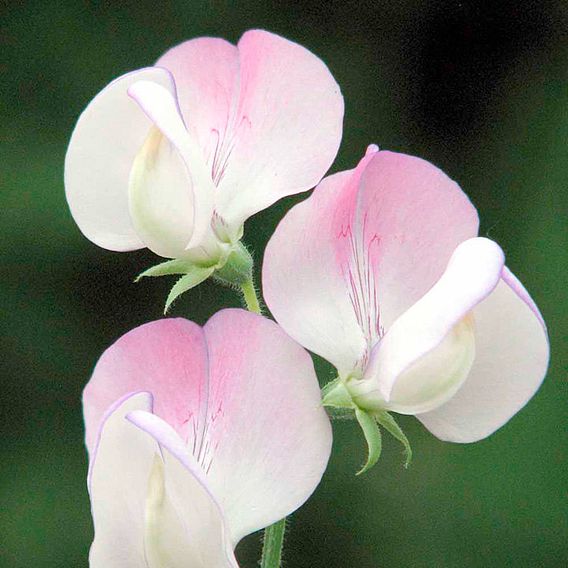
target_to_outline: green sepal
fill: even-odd
[[[376,419],[378,423],[403,445],[404,449],[405,459],[404,467],[408,468],[412,460],[412,450],[408,439],[393,417],[385,410],[379,410],[374,413]]]
[[[252,280],[253,259],[251,255],[242,243],[238,241],[222,266],[218,267],[214,274],[214,279],[224,285],[232,287],[239,287]]]
[[[355,409],[357,408],[349,392],[344,383],[341,379],[337,378],[323,387],[322,392],[322,406],[345,409]]]
[[[134,282],[138,282],[145,277],[157,277],[162,276],[182,274],[184,275],[189,273],[195,266],[191,261],[180,259],[174,259],[156,265],[146,270],[137,276]]]
[[[366,472],[374,466],[380,457],[382,448],[382,441],[380,429],[373,415],[359,408],[355,408],[355,413],[357,420],[363,431],[368,447],[368,456],[365,464],[355,475],[360,475]]]
[[[201,267],[192,265],[188,272],[178,280],[171,290],[167,298],[164,311],[164,314],[166,314],[174,301],[183,293],[193,288],[204,281],[214,272],[215,268],[213,267]]]
[[[325,409],[328,416],[331,420],[352,420],[356,419],[354,409],[327,406]]]

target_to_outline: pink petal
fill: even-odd
[[[223,39],[213,38],[197,38],[183,43],[169,50],[156,62],[156,66],[169,70],[175,78],[180,109],[189,132],[202,149],[203,155],[209,164],[211,172],[214,168],[214,162],[220,151],[230,125],[230,118],[235,111],[234,107],[238,101],[239,75],[238,51],[236,47]]]
[[[132,396],[116,405],[101,427],[100,439],[93,462],[90,490],[95,531],[95,537],[90,554],[90,565],[94,568],[121,568],[130,566],[161,565],[176,566],[192,565],[198,568],[207,568],[211,566],[236,567],[236,562],[227,539],[223,516],[218,506],[205,485],[203,475],[177,435],[167,424],[151,414],[151,399],[145,392]]]
[[[318,484],[326,467],[331,448],[331,426],[320,401],[320,392],[310,356],[274,323],[263,317],[241,310],[232,309],[219,312],[204,326],[210,357],[210,389],[208,405],[208,437],[202,460],[207,471],[212,492],[217,496],[224,511],[235,543],[245,535],[273,523],[294,511],[310,496]]]
[[[380,324],[386,330],[406,310],[427,292],[442,275],[455,248],[466,239],[477,236],[478,226],[478,216],[476,210],[458,185],[439,169],[425,160],[404,154],[382,151],[377,153],[362,175],[359,192],[358,215],[359,229],[363,235],[363,246],[370,256],[369,263],[374,271],[380,312]]]
[[[174,428],[207,475],[208,485],[224,511],[230,531],[231,542],[235,545],[242,536],[272,523],[292,512],[304,502],[319,483],[329,457],[331,442],[331,431],[328,419],[321,405],[319,388],[310,356],[275,324],[266,319],[242,310],[223,310],[214,316],[203,329],[182,319],[159,321],[144,325],[126,334],[103,354],[85,391],[84,402],[88,446],[92,453],[98,424],[108,406],[125,394],[147,389],[154,395],[155,413]]]
[[[458,246],[451,258],[446,271],[434,286],[418,301],[397,319],[381,341],[373,351],[372,356],[364,377],[365,381],[377,387],[379,396],[389,402],[398,381],[411,366],[439,346],[454,327],[481,301],[491,293],[499,281],[504,262],[503,252],[497,244],[485,238],[472,238]],[[442,378],[445,370],[442,366],[437,374]],[[400,393],[398,397],[404,406],[404,393]],[[418,372],[416,381],[421,379]],[[393,408],[399,412],[403,410]]]
[[[86,429],[86,441],[91,457],[99,426],[106,410],[118,399],[130,393],[141,391],[152,392],[154,399],[154,412],[177,430],[185,441],[193,439],[195,426],[203,423],[207,394],[207,349],[202,329],[188,320],[177,318],[154,321],[136,328],[124,335],[103,353],[84,392],[83,401]]]
[[[218,198],[218,211],[231,224],[240,224],[249,216],[267,207],[282,197],[307,190],[319,182],[335,158],[341,140],[343,113],[343,100],[339,87],[326,66],[318,57],[299,45],[276,35],[260,30],[253,30],[244,34],[238,44],[240,63],[240,95],[230,134],[226,141],[230,157],[224,170],[222,162]]]
[[[452,399],[438,410],[417,416],[433,434],[444,440],[465,443],[472,442],[485,438],[502,426],[526,404],[538,389],[546,373],[549,359],[549,345],[546,328],[540,312],[522,285],[508,269],[504,268],[498,285],[492,293],[474,309],[476,333],[476,359],[467,381]]]
[[[151,127],[151,123],[140,109],[125,93],[133,83],[143,80],[155,82],[174,94],[175,88],[171,75],[163,69],[147,68],[123,75],[104,88],[91,102],[80,116],[70,141],[65,161],[65,183],[67,199],[74,219],[85,236],[98,245],[111,250],[122,251],[139,249],[145,246],[136,233],[130,219],[128,203],[128,181],[133,162]]]
[[[263,272],[263,287],[266,301],[278,321],[290,335],[306,347],[329,360],[344,374],[365,365],[368,349],[378,341],[394,320],[424,294],[442,274],[453,251],[459,243],[477,233],[478,222],[476,211],[458,186],[436,167],[418,158],[371,149],[355,170],[335,175],[323,181],[310,198],[292,209],[281,222],[266,249]]]
[[[343,100],[338,86],[323,62],[303,47],[268,32],[253,30],[244,34],[237,47],[217,38],[202,38],[185,42],[166,53],[156,64],[172,71],[177,84],[181,109],[190,132],[194,134],[204,152],[214,180],[219,189],[217,196],[218,213],[232,225],[238,226],[249,216],[269,206],[281,197],[304,191],[317,183],[331,164],[337,152],[341,138],[343,111]]]
[[[263,296],[273,315],[286,332],[302,345],[333,363],[342,375],[351,372],[363,357],[367,346],[366,339],[357,319],[345,273],[338,258],[341,254],[345,258],[348,240],[345,236],[345,227],[349,224],[358,190],[358,180],[370,158],[364,158],[356,169],[339,173],[324,179],[317,187],[310,198],[291,209],[281,221],[266,248],[263,263]]]

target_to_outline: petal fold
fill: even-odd
[[[209,568],[216,565],[222,568],[239,568],[234,555],[221,509],[208,487],[207,477],[179,435],[165,422],[153,414],[139,409],[127,415],[126,419],[154,439],[160,452],[161,459],[154,463],[153,479],[146,505],[147,533],[151,533],[146,545],[147,557],[151,555],[156,559],[155,566]]]
[[[89,480],[89,489],[95,533],[95,537],[90,550],[89,561],[91,568],[139,568],[145,565],[145,547],[144,543],[146,500],[148,481],[155,454],[155,444],[150,438],[125,420],[125,415],[134,410],[150,410],[152,405],[151,396],[146,393],[138,393],[119,400],[110,407],[99,432],[95,458],[91,465]]]
[[[94,568],[155,566],[182,567],[189,565],[200,568],[237,566],[230,544],[227,540],[223,517],[217,504],[207,489],[203,474],[191,459],[183,442],[171,427],[151,413],[151,397],[146,393],[138,393],[124,399],[114,406],[102,425],[92,469],[90,489],[95,529],[95,537],[90,554],[90,565]]]

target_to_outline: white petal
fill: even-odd
[[[189,248],[199,245],[209,230],[213,211],[214,188],[210,173],[207,168],[203,152],[187,131],[180,112],[177,101],[171,92],[160,85],[147,81],[141,81],[131,86],[128,91],[129,95],[136,101],[155,124],[177,150],[186,167],[186,174],[188,174],[188,192],[192,187],[193,193],[193,214],[191,239],[184,244]]]
[[[326,468],[331,449],[331,428],[329,420],[321,404],[320,391],[310,356],[272,321],[244,310],[227,309],[219,312],[209,320],[204,329],[208,344],[210,377],[206,438],[200,458],[208,472],[208,480],[224,511],[234,544],[245,535],[269,525],[290,514],[303,504],[316,488]]]
[[[146,140],[135,159],[129,182],[129,209],[133,225],[147,247],[157,254],[167,258],[183,258],[186,246],[193,232],[193,222],[194,212],[193,208],[192,181],[186,166],[178,151],[156,127],[152,127]]]
[[[148,393],[137,393],[121,399],[110,408],[102,425],[94,458],[89,483],[95,534],[90,554],[90,568],[140,568],[146,566],[153,568],[183,568],[189,565],[196,568],[237,567],[228,539],[223,517],[219,507],[207,488],[204,474],[189,454],[184,443],[170,426],[151,413],[152,399]]]
[[[546,328],[538,309],[522,285],[508,269],[504,268],[500,282],[492,293],[474,309],[476,328],[476,358],[468,379],[460,390],[449,402],[432,412],[417,416],[431,432],[443,440],[465,443],[483,439],[502,426],[527,403],[539,387],[546,373],[549,359],[549,346]]]
[[[142,411],[136,411],[128,414],[127,418],[156,441],[160,449],[161,459],[154,465],[152,494],[148,496],[146,516],[151,525],[146,527],[146,534],[152,536],[152,543],[148,537],[145,550],[155,558],[157,567],[184,568],[191,566],[196,568],[227,567],[237,567],[222,512],[209,489],[205,473],[200,467],[179,435],[165,422],[153,414]]]
[[[474,323],[472,315],[468,315],[451,328],[440,344],[413,363],[399,375],[395,382],[388,401],[379,405],[390,411],[412,415],[431,410],[440,406],[452,398],[466,380],[472,366],[475,356],[475,340]]]
[[[135,157],[147,136],[152,123],[127,95],[128,88],[137,81],[146,80],[159,84],[170,93],[175,91],[172,75],[164,69],[147,68],[123,75],[104,88],[90,103],[80,117],[72,135],[65,159],[65,183],[67,199],[74,219],[85,236],[101,247],[118,251],[134,250],[145,247],[131,223],[128,204],[128,180]]]
[[[373,352],[369,366],[365,374],[364,382],[371,386],[376,396],[389,402],[396,393],[398,403],[404,403],[405,393],[400,388],[395,390],[395,385],[400,378],[408,386],[408,378],[405,373],[411,371],[416,380],[420,380],[419,364],[424,364],[424,376],[429,380],[435,371],[431,366],[436,360],[439,364],[439,380],[452,390],[464,377],[449,377],[447,373],[459,372],[462,376],[471,362],[472,338],[468,323],[462,324],[456,331],[455,326],[464,319],[475,306],[492,292],[499,280],[504,261],[503,252],[496,243],[484,238],[472,238],[459,245],[452,256],[445,272],[436,284],[419,300],[398,318]],[[428,388],[439,405],[444,398],[435,386],[429,383]],[[432,359],[428,359],[428,354],[440,346],[444,352]],[[454,358],[458,358],[461,362],[457,369],[446,364]],[[407,393],[414,406],[417,402],[413,397],[417,392],[411,390]],[[452,333],[457,335],[448,343],[443,341]],[[429,405],[426,399],[422,410]]]
[[[95,537],[90,552],[90,568],[139,568],[145,565],[144,535],[145,527],[144,522],[148,481],[156,450],[155,443],[152,439],[125,420],[126,414],[137,409],[151,409],[151,396],[143,392],[133,396],[128,396],[119,401],[109,409],[99,435],[95,458],[91,463],[91,469],[89,479],[89,488],[95,533]]]

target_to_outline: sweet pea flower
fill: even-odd
[[[107,85],[90,103],[80,117],[71,138],[65,162],[66,195],[73,216],[84,235],[100,247],[115,251],[129,251],[147,247],[161,257],[186,261],[165,267],[162,273],[185,272],[194,263],[202,268],[222,267],[231,253],[237,251],[245,220],[281,198],[309,189],[319,182],[337,154],[342,132],[343,102],[340,90],[325,64],[318,57],[297,44],[265,31],[246,31],[236,46],[217,38],[200,38],[187,41],[165,53],[154,65],[125,74]],[[203,270],[194,277],[205,279],[212,271]]]
[[[91,568],[167,568],[187,566],[194,568],[237,567],[233,549],[243,536],[278,521],[298,508],[316,488],[326,467],[331,447],[331,428],[320,398],[320,392],[310,356],[272,321],[242,310],[230,309],[216,313],[203,328],[185,319],[158,320],[141,326],[123,336],[102,355],[84,392],[86,442],[90,457],[89,488],[95,532],[89,558]]]
[[[527,403],[541,384],[548,366],[549,350],[546,327],[539,310],[518,279],[505,267],[503,250],[493,241],[478,236],[478,213],[458,185],[432,164],[418,158],[370,147],[355,170],[341,172],[324,179],[309,198],[292,209],[281,222],[266,249],[263,270],[263,293],[270,311],[287,333],[305,347],[333,363],[340,377],[326,391],[329,405],[354,409],[364,430],[373,430],[374,419],[406,443],[388,411],[415,416],[439,439],[462,443],[478,441],[496,431]]]

